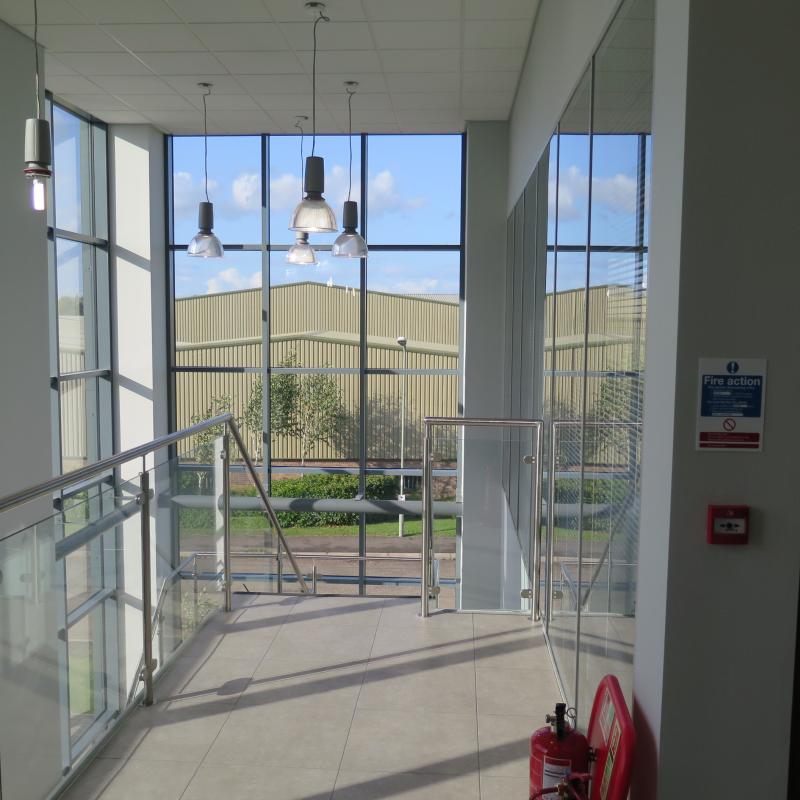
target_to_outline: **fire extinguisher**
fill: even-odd
[[[566,719],[566,704],[558,703],[555,707],[555,715],[546,715],[547,725],[535,731],[530,740],[530,799],[549,794],[546,790],[565,781],[571,773],[587,773],[589,769],[590,751],[589,743],[586,737],[573,729]]]

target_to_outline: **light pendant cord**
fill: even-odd
[[[210,87],[206,87],[206,91],[203,96],[204,126],[204,177],[206,202],[210,202],[208,192],[208,149],[207,116],[207,98],[211,92]]]
[[[299,120],[295,122],[295,128],[299,130],[300,138],[300,166],[301,186],[300,197],[303,198],[303,184],[302,177],[304,173],[304,168],[305,164],[304,159],[304,131]]]
[[[352,90],[348,89],[348,105],[349,135],[348,139],[349,145],[349,173],[348,196],[348,203],[351,199],[352,185],[352,166],[353,162],[352,133],[352,99],[355,92]]]
[[[34,39],[35,61],[35,87],[36,109],[36,117],[41,119],[40,88],[40,74],[39,57],[38,34],[38,0],[34,0]]]
[[[314,23],[313,28],[313,44],[312,67],[312,150],[311,155],[315,156],[316,124],[316,71],[317,49],[317,26],[320,21],[330,21],[330,18],[325,15],[321,10]]]

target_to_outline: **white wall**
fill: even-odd
[[[751,5],[704,0],[657,0],[653,154],[653,211],[651,240],[639,597],[637,607],[635,703],[642,758],[634,798],[681,797],[692,785],[715,797],[786,797],[800,551],[800,523],[795,511],[800,337],[795,326],[800,280],[797,245],[800,167],[796,152],[800,112],[787,93],[797,70],[795,54],[800,10],[791,0],[770,3],[770,13],[754,13]],[[758,453],[699,452],[694,449],[698,358],[767,357],[769,366],[764,452]],[[706,506],[711,503],[743,503],[752,506],[751,543],[744,548],[705,544]],[[657,757],[660,763],[657,780],[649,779]]]
[[[541,0],[510,120],[509,177],[506,210],[510,213],[538,162],[568,101],[615,10],[620,0]]]
[[[0,496],[46,479],[52,476],[52,428],[51,424],[47,241],[45,214],[30,210],[29,183],[22,173],[25,119],[35,115],[33,71],[34,53],[32,41],[0,21],[0,228],[0,268],[4,290],[0,294],[0,381]],[[0,745],[1,795],[14,800],[43,797],[59,779],[62,766],[59,707],[57,615],[60,573],[55,570],[53,526],[41,525],[35,536],[29,531],[0,544]],[[53,511],[48,499],[7,514],[0,520],[0,537]]]

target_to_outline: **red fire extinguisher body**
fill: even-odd
[[[590,748],[587,738],[571,728],[564,718],[565,707],[561,704],[557,704],[555,717],[547,716],[549,724],[535,731],[530,740],[530,798],[534,797],[544,789],[558,785],[571,773],[588,773]]]

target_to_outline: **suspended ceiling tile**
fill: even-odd
[[[148,75],[152,73],[145,64],[134,56],[124,52],[116,53],[60,53],[57,58],[68,66],[85,75],[89,74],[102,75]],[[51,56],[46,58],[46,71],[50,73],[50,66]]]
[[[251,96],[246,94],[234,95],[236,94],[216,94],[212,93],[206,99],[208,109],[217,111],[228,110],[258,110],[259,106]],[[202,111],[203,105],[202,95],[191,95],[188,99],[194,106]]]
[[[132,110],[106,110],[95,115],[109,124],[147,124],[151,121],[143,115]]]
[[[463,103],[464,107],[502,110],[506,112],[510,111],[514,96],[514,92],[488,92],[465,90],[463,93]]]
[[[65,94],[59,94],[58,98],[94,115],[102,116],[102,112],[116,110],[130,110],[130,106],[118,98],[109,94],[89,95],[81,94],[77,95]]]
[[[392,108],[391,96],[386,92],[365,93],[358,91],[355,95],[352,103],[354,110],[357,109],[388,109]],[[343,91],[337,91],[329,93],[320,93],[319,98],[323,105],[328,108],[335,108],[339,103],[343,102]]]
[[[216,57],[231,73],[241,75],[259,75],[304,73],[303,67],[296,55],[290,51],[282,51],[278,52],[215,52]]]
[[[332,50],[317,53],[317,71],[319,75],[349,72],[358,73],[381,72],[381,64],[376,50],[360,50],[344,51]],[[297,57],[307,72],[311,73],[312,69],[313,53],[309,51],[297,52]]]
[[[170,6],[184,21],[201,23],[214,22],[262,22],[271,21],[271,17],[261,0],[226,0],[222,3],[218,0],[168,0]]]
[[[461,45],[461,35],[460,26],[447,21],[433,21],[428,23],[412,22],[376,22],[372,24],[376,45],[380,50],[400,48],[405,49],[458,49]]]
[[[461,0],[407,0],[362,0],[368,19],[376,21],[400,21],[415,20],[420,21],[443,20],[459,20],[461,11]]]
[[[310,116],[311,112],[311,98],[310,93],[307,95],[299,95],[295,93],[280,93],[264,94],[254,93],[253,98],[259,106],[269,112],[275,111],[290,111],[299,114],[306,114]]]
[[[464,124],[462,120],[455,120],[451,123],[447,122],[443,123],[431,122],[427,120],[413,120],[403,123],[400,127],[400,131],[404,133],[427,133],[432,134],[437,133],[448,134],[461,133],[464,129]]]
[[[464,47],[469,48],[526,48],[530,35],[532,20],[493,20],[467,20],[464,24]]]
[[[413,50],[399,49],[401,50],[382,50],[378,54],[385,73],[434,73],[457,72],[461,69],[461,51],[456,49],[445,50],[441,49]]]
[[[106,31],[128,49],[134,52],[165,52],[198,51],[206,49],[199,39],[192,34],[188,27],[182,24],[123,24],[104,26]]]
[[[44,61],[44,69],[46,80],[53,76],[58,76],[77,75],[76,70],[69,66],[61,60],[52,55],[46,54]]]
[[[123,51],[121,45],[95,25],[40,25],[38,31],[39,41],[49,51],[54,53],[67,52],[118,52]],[[32,39],[34,34],[33,25],[18,26],[21,31]]]
[[[81,76],[53,76],[47,80],[48,88],[57,95],[64,94],[86,95],[106,93],[104,88]]]
[[[38,7],[39,24],[79,24],[86,21],[73,7],[61,0],[39,0]],[[32,0],[0,0],[0,18],[13,26],[26,25],[34,25],[34,9]]]
[[[397,110],[451,109],[458,109],[461,103],[458,92],[448,92],[444,93],[396,93],[392,95],[392,99],[393,107]]]
[[[342,73],[344,74],[317,75],[317,91],[332,94],[341,93],[343,97],[345,93],[344,82],[348,80],[358,81],[357,93],[365,95],[372,92],[383,93],[387,91],[386,82],[383,75],[379,73],[362,74],[358,73]]]
[[[467,19],[480,20],[513,19],[517,20],[531,19],[535,16],[540,0],[465,0],[465,15]]]
[[[476,49],[463,50],[463,69],[470,72],[487,71],[513,71],[520,72],[525,58],[526,52],[525,48],[490,48]]]
[[[375,49],[370,29],[366,22],[340,22],[332,21],[328,23],[321,23],[317,28],[318,51],[339,50],[365,50]],[[280,26],[292,49],[298,51],[313,49],[313,26],[307,22],[301,23],[285,23]]]
[[[433,92],[442,92],[459,91],[461,84],[461,73],[411,73],[405,74],[393,73],[386,76],[386,82],[390,91],[394,93]]]
[[[213,91],[214,95],[225,94],[241,94],[246,92],[243,86],[232,76],[199,74],[194,76],[171,76],[165,79],[171,88],[180,94],[189,95],[202,95],[205,90],[197,85],[201,82],[208,82],[213,83]]]
[[[313,18],[304,7],[304,0],[263,0],[264,4],[274,19],[280,22],[312,22]],[[361,0],[325,0],[326,6],[326,14],[334,21],[360,21],[365,20]]]
[[[216,74],[226,75],[228,71],[215,56],[207,52],[168,52],[164,53],[142,53],[142,60],[156,73],[163,76],[179,75]]]
[[[353,109],[353,128],[354,132],[358,132],[364,129],[364,125],[378,125],[383,123],[392,124],[396,124],[395,112],[391,109]],[[346,107],[332,112],[333,116],[345,131],[348,129],[348,113]]]
[[[259,108],[252,109],[226,110],[209,111],[209,119],[222,126],[235,126],[235,129],[244,132],[252,132],[256,129],[259,133],[267,130],[272,121],[267,112]]]
[[[278,25],[274,23],[227,23],[225,24],[194,24],[187,26],[210,51],[264,51],[287,50],[287,43]]]
[[[287,75],[251,75],[237,76],[239,82],[247,92],[255,94],[272,94],[295,93],[299,94],[306,93],[310,95],[312,86],[311,78],[305,75],[297,74],[289,74]]]
[[[463,84],[466,90],[474,92],[514,92],[516,87],[519,76],[517,72],[501,72],[464,72],[463,77]]]
[[[192,133],[203,130],[203,116],[201,112],[193,110],[173,110],[171,111],[151,111],[145,112],[145,116],[158,126],[163,128],[169,132],[182,133]]]
[[[155,76],[94,76],[93,81],[100,87],[113,94],[125,93],[136,94],[170,94],[170,88],[164,81]]]
[[[115,95],[128,105],[136,110],[145,112],[152,111],[191,110],[195,110],[195,107],[185,98],[176,94],[134,94],[120,93]]]
[[[106,0],[69,0],[69,4],[91,21],[99,24],[114,23],[176,23],[180,20],[163,0]]]

